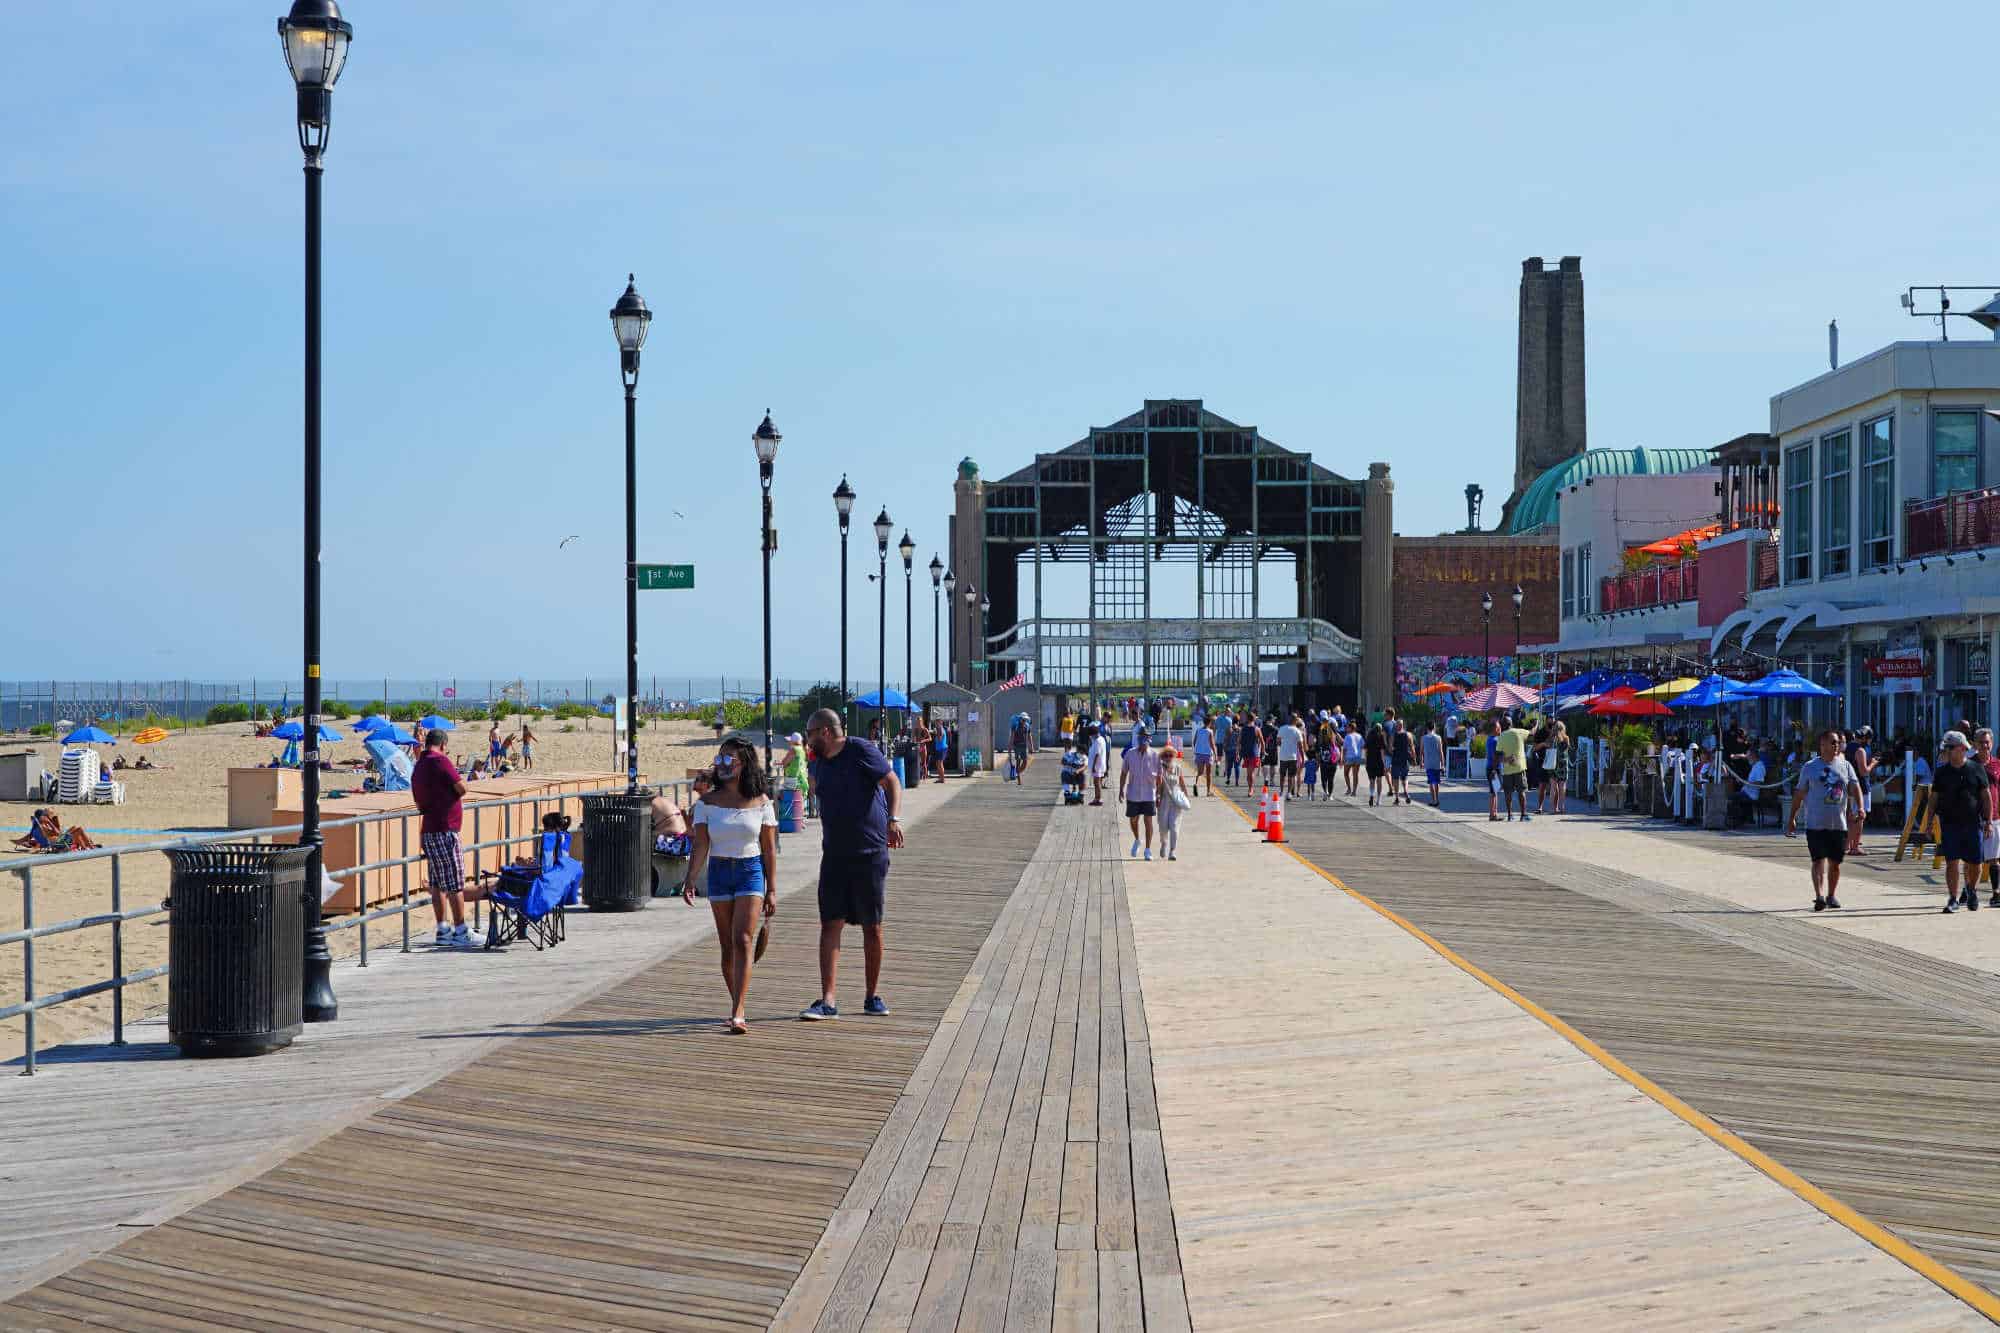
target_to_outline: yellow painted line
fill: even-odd
[[[1705,1135],[1846,1228],[2000,1325],[2000,1297],[1947,1267],[1804,1178],[1618,1059],[1583,1033],[1462,956],[1412,922],[1351,887],[1286,843],[1280,848],[1301,865],[1424,943],[1440,956],[1541,1021],[1595,1061]],[[1225,793],[1222,798],[1248,824],[1254,818]]]

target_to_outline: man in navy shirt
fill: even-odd
[[[804,733],[822,829],[822,853],[818,891],[821,922],[819,955],[823,995],[799,1015],[808,1022],[838,1018],[835,997],[838,961],[844,927],[850,922],[862,928],[866,983],[865,1014],[886,1015],[889,1011],[878,990],[883,958],[882,924],[890,849],[904,845],[898,816],[902,790],[890,764],[877,747],[866,740],[847,737],[839,714],[827,708],[812,714]]]

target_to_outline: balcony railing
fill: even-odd
[[[1906,503],[1904,518],[1904,558],[1912,559],[2000,545],[2000,486],[1971,491],[1956,492],[1947,496]]]
[[[1690,559],[1676,562],[1655,564],[1647,569],[1606,577],[1600,583],[1600,610],[1606,612],[1625,611],[1671,604],[1694,599],[1698,596],[1698,561]]]
[[[1757,542],[1754,554],[1755,588],[1759,590],[1777,587],[1779,580],[1779,542],[1773,538]]]

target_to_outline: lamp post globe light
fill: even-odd
[[[844,724],[850,721],[849,712],[848,633],[848,537],[852,510],[856,497],[845,474],[832,494],[837,513],[840,535],[840,685],[841,711]]]
[[[771,569],[775,540],[772,524],[772,502],[771,493],[776,455],[782,439],[767,410],[751,438],[758,465],[761,493],[762,537],[764,721],[765,739],[763,761],[766,774],[770,773],[771,761],[774,702],[774,688],[772,658],[772,620]]]
[[[878,546],[878,717],[882,719],[884,745],[888,740],[886,713],[886,557],[893,524],[884,507],[873,524]]]
[[[628,274],[628,286],[609,312],[620,354],[621,376],[624,392],[627,676],[626,681],[627,718],[626,749],[628,795],[638,791],[638,683],[636,501],[636,387],[640,366],[640,356],[649,328],[651,313],[635,287],[635,275]]]
[[[938,593],[945,568],[935,552],[928,568],[933,584],[934,621],[933,646],[933,680],[939,679],[940,661],[941,627],[940,605]]]
[[[1492,658],[1490,650],[1490,618],[1494,600],[1489,592],[1484,592],[1481,598],[1482,620],[1485,663],[1485,682],[1490,685],[1492,681]]]
[[[905,640],[906,651],[905,694],[907,699],[913,689],[913,647],[912,643],[913,561],[915,545],[906,529],[898,545],[905,574],[906,589]]]
[[[305,1022],[334,1021],[338,1014],[319,896],[323,873],[318,740],[321,717],[320,608],[321,526],[321,196],[323,158],[329,135],[332,91],[344,66],[353,31],[333,0],[296,0],[288,15],[276,21],[286,61],[295,84],[297,131],[304,158],[303,607],[303,702],[305,739],[301,760],[302,812],[298,844],[308,850],[305,869],[306,925],[303,941],[302,1016]]]
[[[947,649],[954,662],[954,683],[956,683],[956,630],[957,618],[955,595],[957,580],[955,573],[947,568],[942,578],[942,591],[945,604],[954,606],[954,618],[947,628]]]
[[[1515,631],[1513,653],[1516,663],[1517,682],[1520,682],[1520,648],[1522,632],[1522,611],[1524,599],[1524,589],[1518,584],[1511,590],[1511,599],[1514,609]]]

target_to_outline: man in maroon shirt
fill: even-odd
[[[448,753],[446,732],[434,728],[425,735],[425,750],[412,770],[411,791],[415,803],[422,814],[421,844],[428,863],[432,905],[437,922],[435,943],[439,947],[472,947],[477,944],[465,923],[463,891],[464,868],[458,833],[462,823],[462,801],[466,786]],[[447,903],[453,925],[444,923]]]

